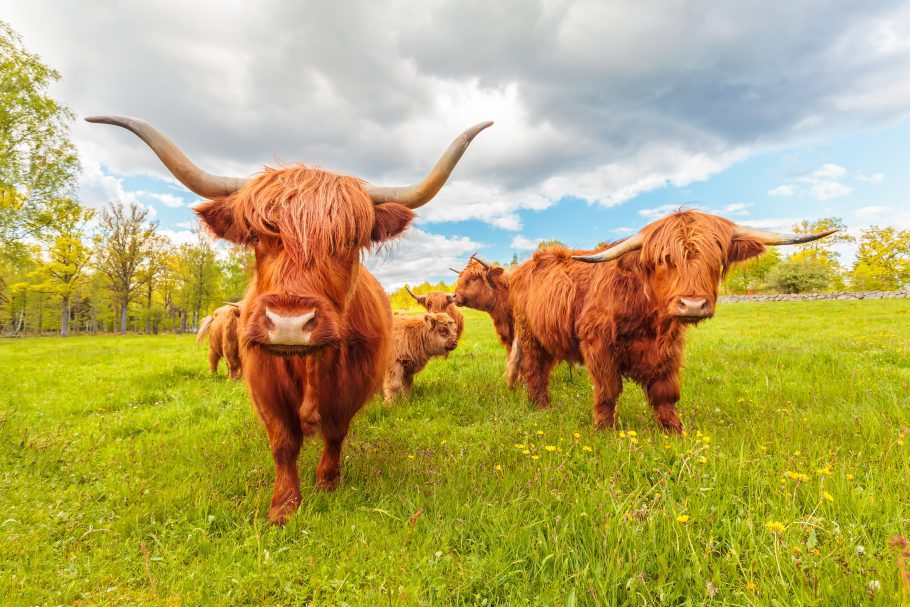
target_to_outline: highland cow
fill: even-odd
[[[218,308],[210,315],[205,317],[200,324],[196,339],[197,345],[201,343],[208,332],[209,338],[209,361],[212,374],[216,374],[219,362],[223,357],[226,363],[229,379],[236,380],[241,378],[241,365],[238,333],[240,314],[239,306],[235,304],[228,304]]]
[[[453,293],[448,293],[439,291],[435,291],[420,295],[416,295],[406,286],[405,288],[410,296],[429,312],[434,313],[446,313],[455,321],[457,328],[457,334],[459,339],[462,335],[464,326],[464,316],[455,304],[455,297]]]
[[[615,406],[622,389],[622,377],[629,377],[646,391],[657,422],[664,431],[679,433],[683,429],[675,406],[680,397],[679,372],[682,360],[686,328],[714,315],[718,284],[732,265],[763,253],[767,245],[783,245],[814,241],[835,231],[812,234],[788,235],[742,227],[721,217],[695,211],[680,211],[645,226],[638,234],[591,254],[554,246],[539,251],[513,272],[510,288],[517,339],[522,358],[521,373],[537,409],[549,407],[548,384],[551,371],[557,360],[585,363],[594,386],[593,421],[597,428],[612,428],[615,423]]]
[[[301,496],[297,460],[304,435],[318,428],[325,444],[316,473],[316,488],[333,490],[340,480],[342,447],[352,418],[380,387],[391,351],[392,312],[387,294],[361,263],[362,251],[402,234],[415,216],[413,210],[430,201],[441,188],[473,138],[492,123],[477,124],[457,138],[421,183],[403,187],[378,187],[352,177],[298,165],[272,169],[248,179],[215,176],[199,169],[167,137],[141,120],[119,117],[96,117],[87,120],[126,127],[145,141],[180,182],[206,200],[194,209],[208,229],[218,237],[254,249],[256,273],[241,304],[240,348],[245,382],[268,435],[275,466],[275,480],[269,515],[271,522],[282,523],[299,507]]]
[[[428,313],[420,317],[397,316],[393,317],[393,334],[394,348],[384,380],[383,388],[386,403],[393,403],[401,392],[406,399],[410,394],[414,376],[424,369],[431,357],[446,356],[457,347],[458,341],[457,324],[447,313]]]
[[[485,312],[491,317],[496,334],[506,351],[507,363],[505,377],[509,387],[513,387],[519,375],[520,353],[517,349],[513,351],[514,327],[512,308],[509,295],[509,274],[501,267],[495,266],[478,258],[476,254],[471,256],[467,265],[462,271],[454,270],[458,275],[453,299],[456,305],[471,308]]]

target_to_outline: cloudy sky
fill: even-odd
[[[419,211],[420,219],[405,239],[369,262],[386,287],[450,277],[447,267],[461,267],[474,250],[491,259],[525,258],[541,239],[555,238],[582,248],[623,235],[680,206],[706,209],[753,226],[785,229],[798,220],[838,215],[856,232],[872,223],[910,227],[910,5],[906,2],[699,2],[509,1],[237,2],[90,2],[6,0],[2,16],[23,36],[26,46],[63,73],[63,80],[52,92],[81,115],[120,114],[142,117],[168,133],[199,165],[215,173],[245,176],[281,162],[303,162],[360,176],[374,183],[396,185],[419,179],[458,132],[485,119],[496,123],[477,137],[439,197]],[[134,199],[152,209],[162,229],[178,242],[189,238],[196,198],[169,178],[152,153],[132,135],[117,128],[79,123],[72,130],[83,162],[82,202],[97,207],[114,198]]]

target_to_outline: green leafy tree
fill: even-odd
[[[776,265],[768,274],[768,284],[773,291],[780,293],[803,293],[825,291],[832,283],[833,277],[831,269],[816,260],[803,260],[790,258]]]
[[[215,302],[219,291],[220,270],[215,250],[210,239],[202,231],[197,231],[197,239],[195,243],[182,245],[178,250],[177,261],[177,278],[179,285],[179,298],[185,311],[181,330],[187,330],[186,322],[190,322],[193,328],[197,327],[201,317],[201,312]]]
[[[148,223],[148,211],[133,202],[127,207],[118,202],[112,202],[105,207],[100,215],[99,234],[96,240],[97,268],[108,280],[109,287],[116,303],[120,308],[120,333],[124,334],[127,329],[129,303],[143,284],[141,270],[147,260],[152,243],[156,233],[155,227]]]
[[[725,286],[727,292],[738,294],[763,290],[767,285],[769,275],[781,261],[781,254],[777,248],[771,246],[766,253],[733,267],[728,274]]]
[[[5,22],[0,21],[0,247],[28,236],[35,237],[49,227],[54,215],[54,201],[73,193],[79,166],[75,148],[69,138],[69,125],[74,117],[71,111],[48,96],[47,91],[52,84],[60,79],[60,74],[42,62],[38,56],[26,50],[19,35]]]
[[[37,281],[27,286],[30,290],[60,297],[61,303],[60,334],[64,337],[69,335],[71,308],[71,300],[85,282],[85,271],[93,254],[84,241],[86,224],[94,217],[95,213],[93,209],[81,207],[78,203],[70,199],[59,199],[48,206],[54,218],[42,235],[46,245],[46,254],[35,256],[39,260],[37,268],[29,274],[30,278]]]
[[[910,230],[898,230],[892,227],[873,226],[862,231],[856,262],[851,275],[853,288],[863,290],[895,290],[910,287]]]
[[[839,230],[838,232],[818,240],[798,245],[795,252],[790,256],[793,261],[813,261],[825,266],[831,275],[833,288],[839,290],[844,288],[844,269],[840,261],[840,254],[834,249],[838,244],[853,243],[856,239],[847,232],[847,226],[840,217],[828,217],[812,221],[804,220],[793,226],[794,233],[800,234],[813,233],[833,229]]]

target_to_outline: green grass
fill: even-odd
[[[893,604],[901,602],[896,555],[886,543],[893,534],[910,535],[910,447],[899,440],[910,422],[910,300],[720,305],[717,318],[690,332],[680,409],[688,436],[668,439],[657,430],[640,388],[630,383],[621,399],[617,432],[595,432],[590,424],[591,387],[583,369],[557,368],[552,384],[554,407],[546,412],[533,412],[523,391],[510,392],[500,379],[505,359],[486,316],[469,312],[462,345],[448,360],[435,361],[417,379],[411,400],[389,408],[374,399],[356,419],[346,445],[342,486],[332,494],[313,490],[320,441],[307,442],[300,457],[304,504],[285,529],[266,523],[273,471],[265,437],[242,386],[208,374],[205,352],[185,336],[4,340],[0,349],[0,604],[282,605],[540,605],[667,604],[768,605]],[[784,477],[786,471],[807,475],[805,482]],[[768,522],[780,522],[785,531],[771,533]]]

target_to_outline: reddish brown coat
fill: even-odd
[[[239,351],[239,340],[238,333],[240,310],[238,306],[226,305],[218,308],[210,315],[204,318],[197,333],[196,343],[200,344],[208,332],[209,338],[209,360],[211,373],[215,375],[220,360],[224,357],[228,371],[228,377],[233,380],[241,379],[241,363]]]
[[[622,389],[622,377],[628,377],[644,387],[658,423],[667,431],[682,431],[675,405],[680,396],[679,371],[682,361],[686,323],[671,314],[678,297],[695,296],[705,298],[713,314],[718,283],[731,264],[762,253],[766,247],[755,239],[733,237],[733,224],[722,218],[691,211],[672,214],[643,228],[644,247],[609,262],[590,264],[571,259],[572,254],[586,253],[555,246],[538,251],[533,258],[514,271],[510,286],[518,342],[522,356],[522,377],[537,408],[549,407],[548,381],[554,364],[560,360],[585,363],[594,385],[594,422],[597,427],[612,427],[615,422],[615,406]]]
[[[384,395],[387,403],[393,403],[401,392],[408,398],[414,376],[424,369],[431,357],[446,356],[458,346],[457,323],[446,313],[429,313],[419,317],[397,316],[393,317],[393,352],[384,381]]]
[[[455,321],[457,329],[457,335],[459,340],[463,332],[464,324],[464,316],[458,309],[452,294],[440,291],[433,291],[416,297],[417,302],[430,313],[443,313],[448,314],[451,319]]]

